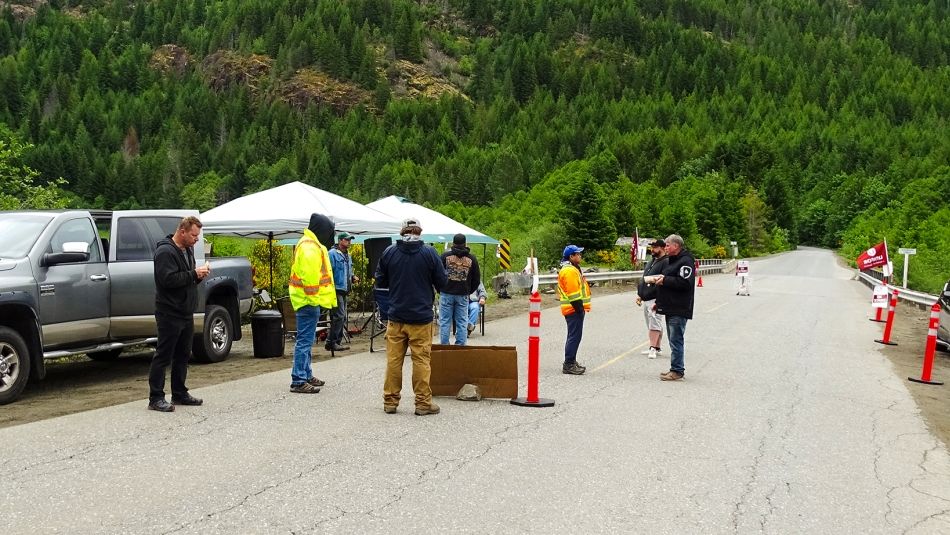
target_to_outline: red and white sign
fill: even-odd
[[[872,247],[860,255],[856,261],[858,269],[863,270],[887,265],[889,261],[886,245],[886,240]]]
[[[876,285],[873,290],[871,304],[872,308],[887,308],[888,304],[889,294],[888,288],[883,285]]]
[[[736,275],[738,276],[743,275],[747,275],[749,271],[749,260],[738,260],[736,268]]]

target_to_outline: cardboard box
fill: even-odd
[[[474,384],[479,385],[483,398],[513,398],[518,396],[518,359],[516,346],[462,346],[433,344],[431,355],[431,374],[430,385],[434,396],[455,396],[463,384]]]

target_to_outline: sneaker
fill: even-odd
[[[475,328],[475,325],[473,324],[469,324],[467,329],[468,333],[468,335],[470,335],[474,332]]]
[[[684,376],[683,374],[676,372],[670,371],[660,375],[661,380],[666,381],[673,381],[682,380]]]
[[[647,355],[655,348],[649,347],[648,348],[642,351],[641,352],[642,355]]]
[[[325,385],[325,382],[315,377],[310,377],[312,378],[308,379],[307,383],[315,387],[321,387]]]
[[[585,373],[586,369],[585,367],[580,365],[576,362],[573,362],[568,364],[564,364],[562,368],[562,374],[581,375]]]
[[[384,413],[389,414],[395,414],[397,411],[397,406],[393,405],[384,405]]]
[[[656,359],[657,357],[658,351],[654,348],[651,347],[649,351],[647,353],[647,357],[650,359]]]
[[[431,401],[428,407],[416,407],[415,411],[415,415],[423,416],[425,415],[438,414],[440,411],[440,407],[436,404]],[[393,412],[395,412],[395,407],[393,407]]]
[[[176,407],[164,399],[158,399],[160,400],[151,401],[148,405],[148,409],[157,411],[162,412],[173,412]]]
[[[296,386],[292,386],[290,390],[293,393],[311,394],[315,394],[320,392],[320,388],[316,387],[309,383],[303,383]]]

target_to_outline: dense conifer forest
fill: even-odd
[[[511,237],[518,256],[533,246],[549,262],[568,239],[601,252],[599,261],[623,265],[612,245],[618,236],[681,234],[700,256],[724,255],[730,240],[738,241],[743,256],[782,250],[800,244],[839,248],[847,259],[886,237],[899,268],[898,246],[917,247],[910,286],[934,292],[947,279],[950,254],[950,2],[946,0],[420,0],[141,0],[137,1],[1,0],[0,31],[0,207],[188,207],[204,210],[242,195],[298,179],[365,203],[393,193],[434,207],[492,235]]]

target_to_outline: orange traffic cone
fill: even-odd
[[[702,275],[699,271],[699,260],[695,261],[695,268],[698,275],[698,278],[697,287],[703,287]]]

